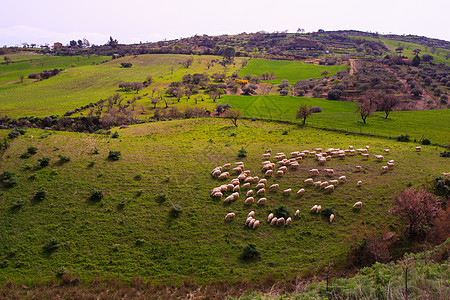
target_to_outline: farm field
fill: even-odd
[[[211,56],[205,57],[193,56],[194,62],[188,70],[180,65],[191,56],[183,55],[153,55],[129,56],[109,61],[99,65],[87,64],[83,66],[70,68],[54,77],[40,81],[26,79],[26,84],[17,83],[19,76],[18,64],[0,65],[0,74],[4,69],[14,68],[13,76],[5,72],[5,78],[14,79],[12,83],[6,80],[8,84],[0,88],[0,114],[12,117],[33,116],[43,117],[49,115],[62,115],[67,111],[111,96],[118,91],[118,85],[122,82],[144,81],[150,74],[156,82],[139,94],[134,93],[125,95],[125,100],[150,92],[155,87],[165,87],[172,81],[181,81],[183,75],[187,74],[208,72],[210,74],[223,71],[223,67],[216,63],[208,69],[206,62],[218,57]],[[243,59],[237,58],[235,64],[228,67],[228,76],[236,71]],[[44,69],[63,65],[52,61],[44,64]],[[77,64],[77,57],[64,57],[65,63],[73,62]],[[121,68],[119,63],[130,62],[134,65],[130,68]],[[25,69],[24,75],[31,73],[29,69]],[[23,68],[30,67],[27,61]],[[0,76],[0,84],[2,81],[3,76]],[[88,61],[87,57],[82,59]]]
[[[11,171],[17,184],[11,187],[0,186],[0,283],[12,279],[26,284],[52,278],[65,270],[83,280],[109,276],[130,281],[133,277],[150,278],[157,282],[180,283],[187,279],[200,283],[243,280],[261,280],[265,278],[292,278],[299,274],[319,272],[332,261],[339,269],[345,266],[350,244],[360,237],[364,229],[385,228],[395,231],[403,226],[387,212],[393,194],[409,186],[418,187],[438,176],[449,167],[448,159],[439,156],[440,147],[424,146],[422,152],[415,152],[413,143],[400,143],[392,140],[344,134],[273,122],[241,120],[235,128],[228,120],[207,118],[148,123],[118,130],[119,138],[96,134],[88,134],[28,129],[26,134],[14,139],[1,158],[0,172]],[[369,145],[370,158],[365,160],[359,155],[333,159],[321,167],[313,157],[303,159],[298,170],[289,170],[284,177],[268,178],[268,184],[278,183],[281,190],[291,188],[294,194],[284,197],[280,191],[266,194],[268,205],[245,207],[243,191],[238,200],[228,205],[210,197],[211,189],[224,183],[210,176],[213,167],[242,160],[253,176],[261,176],[261,154],[270,147],[273,153],[332,148],[348,149],[349,144],[359,148]],[[349,182],[337,185],[334,191],[329,193],[307,186],[303,181],[310,176],[307,171],[312,168],[333,168],[336,174],[330,178],[346,175]],[[287,206],[292,216],[297,208],[301,216],[288,227],[271,227],[266,224],[267,215],[281,205]],[[253,243],[261,254],[261,259],[250,264],[239,259],[244,247]],[[392,151],[385,159],[395,159],[396,167],[382,175],[381,166],[387,163],[375,161],[372,154],[382,154],[385,147]],[[333,208],[336,218],[331,225],[326,217],[308,212],[314,204]],[[252,209],[261,223],[260,228],[253,230],[244,226],[246,216]],[[121,159],[114,161],[106,159],[110,150],[121,150]],[[37,153],[26,159],[19,157],[31,146],[37,147]],[[171,217],[170,212],[175,204],[183,208],[178,218]],[[33,196],[41,188],[45,190],[45,200],[34,200]],[[231,211],[236,212],[236,219],[228,223],[224,222],[224,216]],[[92,190],[102,191],[104,196],[99,200],[90,199]],[[50,164],[44,167],[37,166],[38,159],[49,156]],[[351,210],[356,200],[365,203],[360,211]],[[294,193],[303,186],[307,191],[301,199]],[[245,148],[248,157],[238,158],[238,150]],[[362,165],[363,172],[355,172],[354,165]],[[321,172],[316,180],[328,180]],[[18,207],[13,204],[24,199],[24,204]],[[364,181],[361,187],[355,186],[358,180]],[[47,245],[56,245],[50,252]],[[69,157],[70,161],[64,161],[61,157]]]
[[[327,66],[313,65],[297,61],[279,61],[255,58],[250,60],[247,66],[240,71],[239,75],[242,77],[246,75],[254,75],[258,76],[265,72],[269,72],[274,73],[276,79],[270,80],[268,81],[269,83],[278,84],[284,79],[288,79],[290,84],[294,84],[299,80],[305,80],[311,78],[318,78],[322,77],[321,72],[327,69],[330,73],[326,76],[334,76],[338,70],[346,70],[347,66],[345,65]]]
[[[356,103],[350,102],[335,101],[315,98],[278,96],[273,95],[246,96],[225,95],[219,102],[223,104],[228,103],[234,108],[242,111],[243,116],[250,118],[258,118],[276,120],[296,121],[295,116],[300,104],[305,104],[313,106],[320,106],[322,109],[322,113],[316,113],[311,115],[307,120],[307,124],[315,127],[369,134],[379,135],[389,137],[395,137],[402,134],[409,134],[412,140],[416,139],[420,140],[422,136],[429,139],[433,142],[444,144],[450,144],[450,133],[443,128],[450,128],[450,110],[446,109],[442,110],[410,111],[395,111],[390,114],[388,119],[384,119],[384,112],[377,112],[368,117],[366,125],[362,123],[360,116],[356,111]]]

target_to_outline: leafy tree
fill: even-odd
[[[420,57],[416,54],[412,61],[412,65],[417,67],[418,66],[420,65],[420,61],[421,61]]]
[[[232,60],[234,57],[236,53],[234,48],[232,47],[228,47],[224,49],[223,54],[224,59],[228,60]]]
[[[72,47],[76,47],[77,46],[77,42],[74,40],[72,40],[69,42],[71,48]]]
[[[303,119],[302,121],[302,125],[305,125],[307,117],[311,115],[312,114],[311,109],[310,111],[311,105],[309,109],[306,104],[301,104],[296,114],[296,118],[299,119]]]
[[[389,210],[392,214],[400,217],[408,222],[408,230],[410,237],[413,237],[422,229],[433,224],[434,220],[439,214],[441,204],[438,198],[431,193],[424,190],[417,191],[414,189],[407,189],[393,196],[393,205]]]
[[[328,70],[324,70],[321,72],[321,76],[326,77],[328,77],[326,76],[330,74],[330,71]]]
[[[110,38],[106,45],[109,46],[113,47],[111,48],[116,48],[118,44],[118,43],[117,39],[113,39],[110,35]]]
[[[423,56],[422,54],[422,60],[425,62],[429,62],[435,59],[434,58],[433,56],[428,54],[424,54]]]
[[[421,89],[417,88],[415,88],[411,90],[411,94],[417,97],[418,97],[423,94],[422,93]]]
[[[397,47],[395,50],[399,55],[400,56],[401,56],[404,50],[405,49],[401,46]]]
[[[412,52],[417,55],[422,51],[421,49],[417,48],[412,51]]]
[[[189,57],[186,61],[185,60],[182,64],[184,68],[189,68],[192,64],[194,60],[191,56],[190,59]]]
[[[375,92],[371,91],[367,91],[363,96],[362,102],[360,104],[358,111],[359,112],[364,124],[366,124],[366,120],[369,115],[376,110],[376,103],[375,98],[376,100],[377,95]]]
[[[397,99],[394,95],[384,94],[379,95],[378,104],[379,109],[385,112],[385,119],[387,119],[390,113],[393,109],[399,102],[398,97]]]
[[[230,119],[234,126],[238,128],[237,121],[241,116],[241,111],[237,109],[229,109],[231,110],[226,110],[223,115],[223,117]]]

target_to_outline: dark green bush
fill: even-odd
[[[16,179],[13,177],[10,178],[5,180],[4,179],[3,183],[5,187],[10,188],[16,185],[17,183]]]
[[[332,214],[334,214],[334,209],[330,207],[326,207],[321,210],[321,214],[327,217],[328,217]]]
[[[40,188],[35,194],[33,197],[34,200],[37,201],[41,201],[45,199],[46,195],[47,192],[42,188]]]
[[[407,135],[401,135],[397,136],[397,141],[404,142],[409,142],[410,140],[410,136],[406,134]]]
[[[177,205],[172,206],[172,207],[170,211],[170,216],[173,218],[177,218],[181,215],[182,211],[182,207],[181,206],[177,204]]]
[[[116,130],[111,136],[111,138],[118,138],[119,136],[119,134]]]
[[[109,152],[108,159],[113,160],[119,160],[121,156],[121,152],[119,151],[110,150]]]
[[[450,151],[443,151],[445,152],[441,152],[440,155],[442,157],[450,157]]]
[[[2,181],[12,178],[15,174],[14,172],[6,171],[4,171],[4,172],[0,174],[0,181]]]
[[[100,190],[93,189],[92,191],[91,189],[91,194],[90,199],[93,201],[100,201],[103,197],[103,192],[104,191]]]
[[[68,162],[72,159],[70,157],[62,155],[58,155],[59,159],[59,162],[62,163]]]
[[[426,138],[422,140],[421,144],[424,145],[430,145],[431,143],[432,142],[428,139]]]
[[[447,197],[450,195],[450,180],[448,179],[444,179],[443,177],[439,177],[435,179],[435,191],[437,195]]]
[[[163,193],[158,194],[155,198],[155,201],[158,203],[162,203],[166,201],[167,199],[167,195]]]
[[[274,213],[275,217],[280,218],[282,217],[286,219],[290,216],[290,212],[287,207],[283,206],[285,205],[280,205],[275,211]]]
[[[25,203],[26,202],[22,199],[20,199],[12,203],[12,207],[10,208],[14,209],[18,209],[24,205]]]
[[[246,157],[247,153],[247,152],[243,147],[239,150],[238,151],[238,157]]]
[[[59,249],[60,245],[59,241],[57,239],[53,238],[44,246],[44,248],[45,252],[50,253],[51,253]]]
[[[252,244],[249,243],[248,245],[243,248],[243,251],[241,255],[241,259],[245,261],[251,261],[256,260],[260,258],[260,252],[256,249],[256,245]]]
[[[37,153],[38,148],[37,148],[33,146],[29,146],[27,149],[27,152],[31,154],[32,155]]]
[[[27,152],[23,153],[20,157],[20,158],[25,159],[27,159],[31,157],[33,155],[31,153]]]
[[[38,159],[38,161],[41,167],[44,167],[49,165],[50,159],[49,157],[44,157],[40,159]]]

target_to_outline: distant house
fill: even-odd
[[[61,49],[63,45],[61,45],[63,44],[59,42],[55,42],[53,46],[53,49],[56,50]]]

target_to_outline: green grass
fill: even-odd
[[[17,185],[11,188],[0,187],[0,283],[10,280],[30,283],[55,277],[58,270],[65,268],[72,274],[82,279],[110,276],[130,281],[134,277],[151,278],[155,282],[181,283],[185,278],[200,283],[224,280],[258,280],[266,277],[289,278],[307,272],[314,273],[332,261],[339,267],[343,266],[350,246],[347,242],[355,228],[368,226],[401,228],[397,221],[386,213],[393,194],[411,185],[416,188],[440,175],[448,166],[448,159],[439,157],[439,148],[427,146],[418,154],[411,144],[376,138],[341,134],[292,125],[263,122],[240,121],[237,129],[226,119],[192,119],[138,125],[118,131],[120,138],[112,139],[102,135],[47,131],[32,129],[13,141],[1,159],[0,171],[14,171]],[[307,192],[301,200],[295,196],[285,197],[279,193],[269,194],[267,207],[244,207],[242,191],[239,200],[228,206],[209,197],[211,189],[223,183],[210,177],[211,170],[216,166],[243,160],[253,176],[260,175],[261,155],[266,148],[285,153],[318,147],[347,148],[349,144],[359,147],[370,145],[371,154],[381,153],[384,148],[392,149],[388,159],[396,159],[396,168],[386,174],[381,174],[381,163],[371,159],[365,161],[359,156],[331,160],[325,165],[334,169],[337,176],[346,175],[349,181],[330,194],[306,187]],[[279,182],[281,189],[292,188],[294,193],[303,186],[309,170],[318,166],[316,159],[308,158],[301,162],[298,171],[289,171],[285,177],[268,179],[270,184]],[[270,227],[264,222],[268,214],[281,204],[287,206],[292,213],[299,208],[302,217],[287,228]],[[246,243],[253,243],[261,253],[261,261],[245,263],[238,259]],[[333,207],[337,216],[332,225],[323,217],[308,213],[313,204]],[[257,218],[263,221],[259,229],[251,230],[243,226],[247,213],[255,209]],[[175,219],[168,218],[171,207],[178,203],[183,209],[181,216]],[[29,159],[19,158],[31,144],[39,150]],[[59,248],[50,254],[43,249],[53,238],[59,243]],[[88,200],[92,190],[102,190],[105,196],[99,201]],[[116,161],[106,160],[110,150],[120,150],[122,159]],[[36,201],[31,198],[41,187],[48,191],[44,200]],[[37,159],[50,157],[50,166],[36,169]],[[222,219],[230,211],[236,212],[236,220],[227,224]],[[364,207],[358,214],[351,210],[355,201],[364,201]],[[163,192],[169,197],[165,203],[156,203],[155,196]],[[20,209],[11,209],[12,203],[22,198],[26,202]],[[237,158],[237,151],[243,147],[248,153],[246,158]],[[365,172],[354,173],[353,165],[363,165]],[[59,155],[70,157],[70,162],[58,163]],[[357,179],[365,182],[361,188],[356,187]],[[100,154],[92,151],[95,146]]]
[[[320,72],[327,70],[331,73],[327,76],[334,76],[337,71],[347,69],[346,65],[327,66],[313,65],[297,61],[281,61],[262,59],[252,59],[248,64],[239,74],[241,77],[247,75],[256,75],[258,76],[265,72],[269,72],[274,73],[276,79],[270,80],[270,83],[278,84],[284,79],[288,79],[290,84],[294,84],[299,80],[303,80],[311,78],[318,78],[323,77]]]
[[[377,112],[367,118],[366,124],[363,124],[359,114],[355,112],[356,103],[350,102],[335,101],[322,99],[301,97],[271,96],[262,95],[256,96],[243,96],[225,95],[220,103],[229,103],[233,108],[242,110],[243,116],[251,118],[259,118],[277,120],[296,121],[295,116],[300,104],[305,104],[313,106],[320,106],[322,109],[322,113],[316,113],[311,115],[307,120],[307,124],[316,127],[379,135],[389,137],[395,137],[401,134],[406,134],[410,135],[412,139],[420,140],[422,136],[429,139],[433,142],[443,144],[450,144],[450,136],[448,132],[445,128],[450,128],[450,109],[438,110],[414,111],[395,111],[390,114],[388,119],[384,119],[384,112]]]
[[[26,84],[11,83],[0,89],[0,115],[7,115],[12,117],[29,116],[44,116],[57,114],[62,115],[67,111],[108,97],[118,92],[119,82],[144,81],[149,74],[153,76],[155,83],[138,94],[132,93],[128,94],[124,93],[126,100],[150,92],[155,87],[167,86],[170,81],[180,81],[183,75],[190,73],[201,73],[206,72],[210,74],[223,71],[223,67],[217,63],[208,70],[205,61],[217,58],[194,56],[194,64],[188,69],[182,68],[181,63],[190,57],[186,55],[140,55],[135,57],[129,56],[118,59],[99,65],[88,65],[70,68],[56,76],[42,81],[27,80]],[[236,64],[228,67],[228,75],[237,70],[240,66],[241,59],[237,58]],[[130,68],[120,68],[120,62],[130,62],[134,65]],[[18,80],[18,76],[14,75],[14,80]],[[148,98],[142,101],[151,102]],[[3,64],[0,68],[6,68]]]

